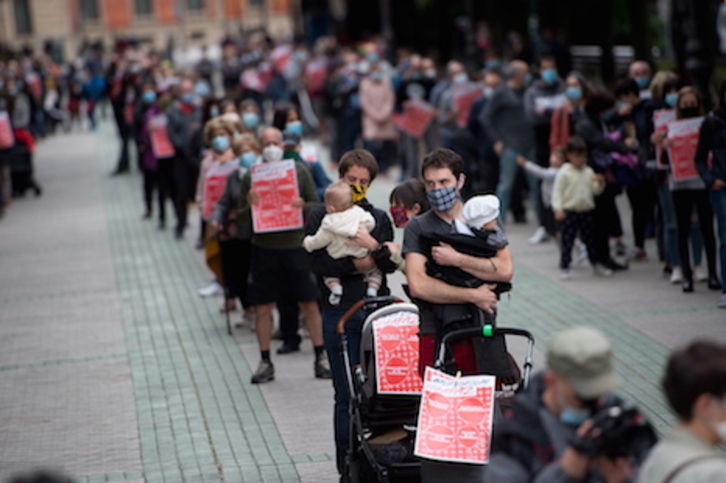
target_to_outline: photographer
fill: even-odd
[[[634,408],[608,392],[619,386],[620,380],[612,368],[612,348],[607,338],[600,331],[587,327],[574,327],[555,335],[549,342],[546,355],[548,369],[533,378],[527,391],[516,396],[512,408],[505,410],[503,421],[495,423],[487,482],[604,482],[611,483],[632,481],[635,470],[655,441],[655,435],[649,424]]]
[[[726,346],[703,341],[694,343],[673,353],[668,362],[663,383],[663,388],[669,404],[678,417],[680,422],[652,451],[643,465],[638,483],[706,483],[726,481],[726,458],[716,450],[716,445],[726,443]]]

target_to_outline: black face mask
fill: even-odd
[[[687,107],[682,109],[681,108],[681,113],[684,118],[691,118],[699,116],[700,112],[699,108],[697,107]]]

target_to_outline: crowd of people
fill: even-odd
[[[57,72],[40,62],[7,63],[2,69],[5,120],[18,141],[26,131],[30,139],[44,136],[54,119],[70,130],[82,111],[94,130],[98,105],[110,104],[122,146],[114,175],[128,172],[135,157],[143,177],[144,218],[156,217],[159,229],[166,229],[166,200],[173,202],[175,238],[182,239],[187,231],[190,202],[195,202],[202,220],[198,241],[216,281],[199,294],[224,293],[223,313],[241,308],[256,330],[261,360],[250,382],[267,383],[276,379],[271,354],[274,307],[278,307],[282,354],[300,351],[299,320],[303,320],[314,348],[313,376],[332,379],[335,392],[336,464],[342,475],[349,443],[348,389],[336,331],[337,320],[360,298],[388,294],[387,274],[402,269],[420,313],[420,367],[432,366],[438,341],[465,314],[481,311],[493,322],[499,295],[510,287],[514,267],[505,232],[508,223],[526,222],[525,200],[538,222],[530,244],[559,240],[561,280],[572,278],[571,264],[588,259],[596,276],[609,276],[649,257],[658,257],[673,283],[689,294],[699,281],[722,293],[717,305],[726,309],[726,82],[721,86],[715,107],[670,71],[651,72],[649,64],[636,60],[612,91],[595,85],[577,72],[559,72],[556,58],[543,54],[533,66],[519,58],[501,59],[490,51],[482,70],[470,72],[459,61],[448,61],[440,74],[434,60],[404,49],[392,55],[384,41],[375,40],[350,48],[322,38],[315,46],[262,39],[243,42],[225,41],[219,62],[205,57],[187,72],[159,54],[142,52],[131,45],[105,59],[97,52],[75,68]],[[550,372],[537,382],[545,407],[561,419],[566,409],[583,409],[589,401],[616,386],[608,371],[592,369],[604,382],[594,389],[573,376],[571,347],[593,343],[594,358],[610,352],[598,334],[576,334],[551,346]],[[540,470],[554,478],[539,481],[585,481],[594,463],[571,446],[553,447],[549,441],[547,461],[513,461],[524,454],[515,447],[498,468],[508,475],[500,481],[528,481]],[[255,174],[283,160],[291,175],[293,196],[276,208],[292,221],[284,229],[260,228],[256,212],[267,195]],[[375,208],[365,196],[378,175],[400,177],[386,210]],[[454,348],[456,363],[466,374],[481,371],[476,346],[462,344]],[[329,150],[339,178],[334,183],[304,138],[313,137]],[[633,241],[628,251],[616,198],[625,192],[630,206]],[[624,482],[630,468],[607,460],[595,469]],[[359,311],[346,327],[351,345],[357,347],[365,312]],[[584,420],[566,421],[556,441],[566,442]],[[393,227],[405,228],[402,247],[393,242]],[[646,239],[655,237],[658,253],[646,253]],[[680,407],[684,420],[707,417]],[[690,120],[698,124],[690,137],[681,135]],[[469,254],[456,243],[474,243],[476,250]],[[542,457],[534,446],[526,458]],[[513,443],[500,439],[504,454]],[[13,190],[2,189],[5,205]],[[551,429],[549,421],[541,421],[544,433]]]

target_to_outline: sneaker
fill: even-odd
[[[567,269],[563,269],[565,270],[561,270],[560,275],[560,280],[565,281],[569,280],[571,279],[571,275],[569,270]]]
[[[726,309],[726,292],[723,292],[718,302],[717,307]]]
[[[328,301],[331,306],[336,306],[340,304],[342,298],[342,294],[338,294],[331,292],[329,296]]]
[[[683,273],[681,267],[677,266],[679,267],[673,267],[671,274],[670,281],[671,284],[679,284],[683,282]]]
[[[698,265],[694,267],[693,272],[694,281],[697,282],[706,282],[708,279],[708,275],[703,269],[700,265]]]
[[[625,244],[621,241],[616,241],[615,246],[616,255],[621,256],[625,256],[627,252]]]
[[[224,291],[221,285],[214,279],[207,287],[203,288],[198,291],[199,296],[204,297],[210,297],[222,295]]]
[[[647,255],[644,249],[635,249],[629,254],[628,258],[629,260],[638,261],[646,261],[647,259]]]
[[[593,266],[593,271],[596,276],[608,277],[612,275],[613,271],[610,269],[602,265],[598,264],[597,264]]]
[[[575,245],[576,254],[573,261],[574,265],[581,265],[584,261],[588,260],[589,256],[587,248],[585,244],[577,238]]]
[[[330,368],[329,362],[326,354],[322,354],[316,357],[314,364],[314,373],[316,378],[325,379],[332,379],[332,374]]]
[[[549,240],[549,236],[546,231],[545,227],[540,226],[529,239],[528,243],[533,245],[545,242]]]
[[[269,361],[261,360],[256,371],[251,378],[251,384],[259,384],[269,382],[275,379],[274,365]]]

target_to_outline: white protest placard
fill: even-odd
[[[703,123],[703,117],[685,119],[672,122],[668,124],[668,137],[671,141],[671,145],[668,149],[669,159],[671,167],[671,174],[674,181],[698,178],[699,174],[696,167],[695,160],[701,124]]]
[[[418,372],[419,356],[419,322],[417,313],[403,311],[376,319],[373,323],[373,330],[375,345],[376,381],[378,394],[385,394],[417,395],[421,393],[422,387],[422,380]]]

